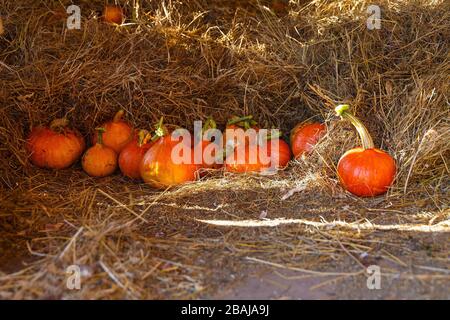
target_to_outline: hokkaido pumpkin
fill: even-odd
[[[367,129],[362,122],[348,111],[349,105],[340,105],[335,108],[336,113],[343,119],[350,121],[356,129],[360,137],[362,143],[362,147],[354,148],[345,152],[339,161],[337,168],[339,178],[345,189],[358,196],[365,197],[379,195],[385,193],[392,184],[395,177],[396,169],[395,160],[385,151],[375,148],[373,141]]]
[[[270,170],[275,170],[286,167],[291,157],[291,154],[289,146],[286,142],[278,137],[269,137],[268,140],[263,143],[247,144],[243,144],[239,145],[235,148],[233,153],[228,155],[226,159],[225,166],[227,171],[236,173],[255,172],[262,172]]]
[[[50,127],[45,127],[41,126],[33,128],[26,142],[26,148],[30,155],[30,159],[33,164],[41,168],[60,169],[69,167],[79,159],[85,148],[85,143],[84,139],[78,131],[67,127],[68,123],[67,119],[56,119],[51,122]]]
[[[108,147],[112,148],[118,155],[122,150],[133,138],[133,129],[131,125],[127,122],[122,119],[124,114],[124,110],[119,110],[115,115],[112,121],[109,121],[99,126],[105,129],[105,133],[103,135],[103,144]],[[98,134],[94,134],[92,144],[95,145],[97,141]]]
[[[290,138],[290,142],[292,151],[294,158],[298,159],[301,155],[307,153],[311,152],[314,146],[325,133],[326,131],[326,126],[321,123],[313,122],[315,123],[301,123],[299,124],[291,130]]]
[[[107,5],[104,7],[103,14],[103,18],[105,22],[121,25],[124,19],[124,17],[123,12],[120,6],[114,5]]]
[[[102,135],[106,130],[103,128],[96,128],[97,134],[96,144],[88,149],[83,156],[82,161],[82,166],[85,172],[94,177],[104,177],[109,175],[113,173],[117,168],[117,153],[111,148],[104,145]]]
[[[173,141],[171,135],[162,123],[162,118],[158,124],[153,138],[154,144],[148,149],[143,158],[140,167],[141,178],[147,183],[156,188],[165,188],[196,180],[198,166],[194,164],[194,153],[191,147],[190,152],[190,159],[189,163],[176,163],[172,156],[172,152],[177,145],[184,142],[177,141]]]
[[[137,179],[141,179],[140,170],[140,164],[146,151],[150,148],[153,142],[149,141],[151,137],[150,133],[146,130],[140,130],[134,139],[126,145],[119,155],[118,163],[121,171],[124,175],[130,178]]]
[[[291,152],[288,144],[282,139],[278,138],[277,143],[278,141],[278,148],[273,149],[272,145],[269,140],[265,146],[261,146],[263,152],[267,152],[267,154],[270,158],[270,164],[266,165],[266,169],[271,168],[277,168],[275,169],[285,168],[288,164],[291,158]],[[267,147],[267,151],[263,150]]]

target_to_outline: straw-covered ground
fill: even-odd
[[[81,6],[81,30],[67,30],[64,12],[70,1],[0,0],[4,32],[0,37],[0,299],[39,298],[127,298],[201,298],[222,297],[227,290],[243,291],[249,274],[272,275],[294,285],[300,279],[314,279],[312,290],[331,289],[334,298],[450,298],[449,217],[449,75],[450,11],[447,1],[376,1],[381,8],[381,29],[369,30],[366,26],[368,1],[311,1],[291,0],[286,7],[271,1],[151,1],[140,1],[139,18],[120,27],[108,25],[96,19],[105,1],[74,1]],[[126,109],[126,117],[137,127],[147,128],[163,115],[168,123],[192,129],[192,122],[213,116],[222,127],[231,115],[252,114],[262,125],[280,127],[286,135],[296,123],[311,118],[326,122],[329,131],[310,157],[291,162],[287,169],[274,176],[238,175],[217,171],[200,181],[161,192],[116,174],[109,178],[93,179],[83,173],[79,164],[65,171],[38,170],[28,162],[23,142],[31,127],[64,116],[87,137],[98,123],[111,117],[120,108]],[[333,107],[341,102],[349,103],[371,132],[377,145],[394,155],[398,168],[394,187],[384,196],[368,199],[354,197],[340,187],[334,169],[342,152],[359,143],[353,128],[333,115]],[[366,266],[381,266],[381,290],[366,289]],[[81,267],[81,290],[69,290],[66,285],[71,264]],[[303,297],[281,293],[270,298],[299,298]],[[131,1],[121,1],[131,18]]]

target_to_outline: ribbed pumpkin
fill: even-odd
[[[82,166],[85,172],[91,176],[96,177],[104,177],[112,174],[117,168],[117,153],[111,148],[103,144],[102,134],[106,131],[104,128],[97,128],[96,130],[98,136],[96,140],[96,144],[88,149],[83,156],[82,161]]]
[[[56,119],[51,122],[49,127],[40,126],[33,128],[26,142],[26,148],[30,155],[30,159],[33,164],[41,168],[62,169],[69,167],[79,159],[85,148],[85,144],[84,139],[78,131],[67,127],[68,123],[67,119]]]
[[[104,122],[100,127],[104,128],[105,132],[103,135],[103,144],[108,147],[112,148],[118,155],[126,145],[133,139],[134,131],[132,126],[126,121],[122,119],[124,114],[124,110],[119,110],[115,115],[112,121]],[[95,145],[97,141],[98,134],[94,134],[93,137],[92,144]]]
[[[152,146],[153,142],[150,141],[151,135],[147,130],[139,130],[139,131],[135,138],[125,146],[125,147],[121,152],[118,159],[119,167],[122,173],[126,176],[133,179],[141,179],[140,170],[140,165],[143,158],[148,149]]]
[[[153,140],[156,140],[152,146],[147,151],[144,156],[140,166],[140,171],[142,179],[147,183],[156,188],[165,188],[196,180],[197,174],[198,166],[194,164],[193,151],[191,148],[191,158],[189,163],[176,163],[172,157],[172,151],[181,142],[177,141],[172,141],[172,137],[162,123],[162,118],[157,126]]]
[[[348,111],[349,105],[340,105],[335,108],[336,113],[343,119],[350,121],[355,127],[359,134],[363,146],[346,151],[339,161],[337,169],[340,180],[345,189],[358,196],[365,197],[379,195],[385,193],[392,184],[394,180],[396,172],[395,160],[385,151],[375,148],[372,138],[364,125],[353,115]]]

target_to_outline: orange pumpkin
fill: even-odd
[[[271,168],[277,168],[275,169],[285,168],[288,164],[291,158],[291,152],[288,144],[282,139],[278,138],[278,148],[272,149],[272,144],[268,140],[266,146],[261,146],[262,151],[266,153],[270,158],[270,162],[266,165],[266,169]]]
[[[119,167],[122,173],[126,176],[130,178],[137,179],[141,179],[140,170],[140,164],[142,160],[144,155],[154,142],[149,142],[151,135],[145,130],[140,130],[135,138],[125,146],[125,148],[121,152],[118,161]]]
[[[258,146],[253,144],[241,144],[236,146],[231,154],[229,153],[227,154],[225,162],[225,167],[226,171],[236,173],[257,172],[261,171],[263,167],[259,161],[258,152]]]
[[[106,5],[103,11],[103,18],[105,22],[121,25],[124,19],[124,15],[121,7],[116,5]]]
[[[117,168],[117,153],[111,148],[103,144],[102,134],[105,132],[105,128],[97,128],[98,135],[96,144],[88,149],[83,156],[82,161],[82,166],[85,172],[94,177],[104,177],[112,174]]]
[[[375,148],[372,138],[364,125],[354,116],[348,111],[349,105],[340,105],[335,108],[337,114],[343,119],[347,119],[354,125],[360,136],[362,143],[362,147],[358,147],[345,152],[339,161],[337,169],[340,180],[345,189],[358,196],[364,197],[379,195],[385,193],[392,184],[395,178],[396,168],[395,160],[385,151]]]
[[[61,169],[69,167],[79,159],[85,148],[85,143],[84,139],[78,131],[67,127],[68,123],[67,119],[56,119],[51,122],[50,127],[43,127],[41,126],[33,128],[26,142],[26,149],[31,154],[30,157],[31,162],[35,165],[42,168]]]
[[[132,126],[127,122],[122,119],[125,110],[119,110],[115,115],[112,121],[105,122],[100,126],[106,130],[103,136],[103,144],[108,147],[112,148],[118,155],[126,145],[132,140],[134,135]],[[93,145],[95,145],[97,141],[97,134],[95,134],[92,141]]]
[[[326,132],[326,126],[321,123],[299,123],[291,132],[290,137],[290,141],[292,152],[295,159],[299,158],[302,154],[311,152],[314,146],[319,140]]]
[[[271,141],[267,141],[263,144],[259,143],[253,144],[242,144],[237,146],[234,150],[233,154],[229,154],[226,159],[225,166],[227,171],[236,173],[255,172],[261,172],[278,169],[286,167],[291,157],[289,145],[283,140],[275,136]],[[272,141],[276,147],[274,150],[273,148]]]
[[[157,141],[148,149],[144,156],[140,166],[140,171],[142,179],[147,183],[157,188],[164,188],[177,185],[196,180],[196,171],[198,170],[198,166],[194,164],[193,151],[191,148],[191,159],[189,163],[176,163],[172,157],[172,152],[177,145],[182,142],[176,141],[172,141],[172,137],[164,126],[162,126],[162,118],[155,133]]]

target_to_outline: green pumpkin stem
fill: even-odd
[[[335,109],[337,115],[344,119],[349,121],[356,129],[360,137],[363,149],[374,149],[374,143],[370,134],[367,129],[361,121],[348,111],[350,106],[346,104],[342,105],[338,105]]]
[[[205,123],[202,128],[202,132],[205,132],[210,129],[216,129],[217,127],[216,122],[212,119],[214,118],[209,117],[205,122]]]
[[[253,117],[252,115],[247,115],[249,116],[239,117],[234,117],[227,122],[227,125],[231,125],[241,123],[239,122],[244,122],[244,127],[246,123],[254,118]]]
[[[217,125],[215,121],[210,117],[205,121],[205,122],[200,133],[199,132],[199,137],[198,137],[201,142],[202,139],[203,141],[204,133],[211,129],[216,129],[217,127]]]
[[[159,139],[161,137],[165,136],[168,132],[167,128],[163,125],[163,117],[161,117],[157,124],[155,126],[154,136],[151,139],[151,141],[155,141]]]
[[[103,133],[106,132],[106,129],[102,127],[99,127],[95,129],[97,132],[97,141],[96,143],[100,145],[103,145]]]
[[[113,122],[115,123],[119,122],[122,118],[124,114],[124,110],[122,109],[121,109],[114,115]]]

